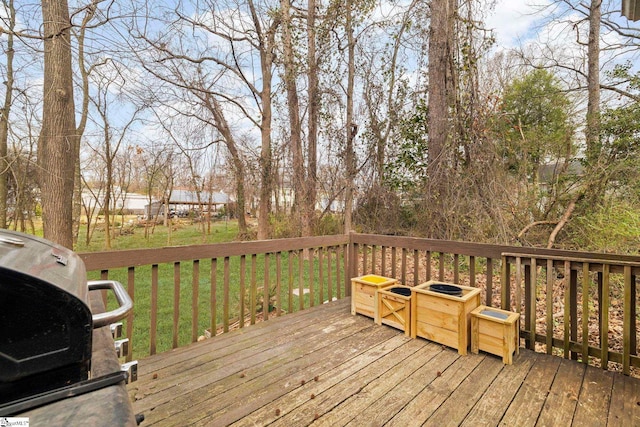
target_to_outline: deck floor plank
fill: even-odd
[[[421,339],[410,339],[397,329],[375,325],[371,318],[350,315],[350,302],[348,298],[253,325],[194,344],[140,360],[140,375],[138,381],[128,385],[129,395],[134,398],[134,411],[145,415],[145,426],[309,426],[414,426],[419,425],[458,426],[608,425],[613,426],[640,426],[640,380],[590,367],[570,360],[522,349],[511,366],[505,366],[499,357],[483,353],[460,356],[455,350]]]
[[[567,426],[571,425],[577,404],[580,391],[584,377],[585,369],[585,365],[571,360],[562,359],[550,390],[537,422],[536,426]]]
[[[393,390],[374,402],[362,412],[356,415],[347,425],[351,427],[359,427],[365,425],[372,427],[384,425],[399,412],[403,409],[405,405],[413,399],[415,395],[422,391],[426,385],[432,382],[456,360],[452,355],[450,351],[441,351],[431,359],[429,363],[422,366],[403,381],[397,384]]]
[[[610,407],[607,425],[614,427],[629,427],[640,426],[640,383],[637,379],[623,376],[615,373],[613,391],[611,398]]]
[[[358,414],[370,414],[370,406],[383,397],[398,384],[405,383],[409,377],[423,366],[428,365],[437,354],[443,351],[441,347],[429,342],[428,344],[420,349],[410,357],[408,357],[385,372],[361,388],[358,392],[342,402],[322,418],[320,425],[331,426],[344,426]],[[372,419],[372,414],[368,416]]]
[[[177,425],[181,424],[179,413],[186,413],[182,416],[197,417],[197,408],[206,407],[206,413],[211,411],[211,401],[217,405],[221,402],[221,395],[228,396],[232,389],[248,382],[258,389],[272,381],[275,374],[285,376],[296,370],[286,366],[289,362],[316,353],[318,358],[322,348],[330,348],[344,338],[349,338],[353,341],[358,341],[356,334],[361,330],[374,328],[371,324],[356,318],[345,318],[333,324],[336,330],[332,328],[326,333],[322,323],[315,323],[314,332],[303,335],[306,346],[302,347],[294,338],[296,334],[272,342],[273,348],[268,350],[256,350],[240,354],[230,355],[212,360],[203,360],[202,364],[188,371],[193,374],[188,377],[180,376],[174,379],[176,385],[152,396],[156,399],[149,399],[154,408],[151,419],[175,416]],[[268,374],[272,376],[270,380],[261,377]],[[358,343],[348,342],[349,346]],[[177,389],[181,390],[176,398]],[[167,381],[173,381],[170,376]]]
[[[609,409],[613,388],[614,373],[590,366],[587,366],[575,413],[572,424],[576,426],[605,426],[607,423],[607,414]]]
[[[234,427],[248,427],[258,425],[265,425],[273,422],[280,417],[284,416],[303,404],[309,401],[311,396],[317,396],[355,374],[389,353],[407,344],[409,338],[396,334],[393,338],[372,347],[365,352],[355,356],[346,363],[335,366],[317,376],[317,381],[308,381],[284,395],[246,416],[232,425]]]
[[[463,422],[469,412],[482,396],[489,386],[503,369],[504,366],[501,359],[487,356],[478,366],[474,371],[469,374],[450,396],[434,413],[423,425],[452,426],[458,426]]]
[[[562,360],[558,357],[540,357],[539,355],[535,362],[515,396],[500,422],[499,425],[503,427],[518,426],[523,427],[534,426],[543,407],[553,381]]]
[[[430,383],[420,392],[399,412],[388,423],[388,425],[420,425],[423,421],[428,419],[449,397],[464,380],[484,359],[485,355],[468,355],[464,357],[458,357],[454,363],[447,367],[434,381]]]
[[[493,426],[498,425],[509,406],[535,362],[537,354],[533,352],[522,352],[515,357],[512,365],[505,366],[488,388],[469,413],[461,424],[462,427],[483,426]]]
[[[358,394],[371,382],[386,372],[414,355],[418,351],[425,347],[429,343],[420,343],[410,339],[404,345],[373,362],[344,380],[337,385],[310,399],[289,413],[270,424],[275,427],[304,426],[308,425],[313,421],[330,412],[341,403]],[[322,424],[324,422],[317,420]]]

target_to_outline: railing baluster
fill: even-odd
[[[314,248],[309,248],[308,253],[308,282],[310,301],[310,307],[313,307],[315,304],[315,299],[314,266]]]
[[[299,310],[304,310],[304,292],[303,269],[303,251],[299,250],[297,253],[298,257],[298,288],[299,294],[298,298],[299,302]]]
[[[180,262],[175,262],[173,271],[174,283],[173,313],[172,348],[177,348],[179,344],[178,341],[179,321],[180,313]]]
[[[371,249],[372,267],[372,274],[377,274],[376,255],[376,245],[372,245]]]
[[[362,245],[362,269],[363,275],[364,275],[368,274],[367,261],[368,254],[368,250],[369,246],[367,245]]]
[[[510,300],[510,265],[507,260],[503,255],[502,260],[501,288],[501,308],[504,310],[509,310],[511,305]]]
[[[282,306],[281,287],[282,275],[282,271],[281,262],[282,254],[279,250],[276,254],[276,305],[277,305],[275,313],[276,313],[276,317],[280,317]]]
[[[223,266],[223,319],[224,331],[225,333],[229,331],[230,321],[230,257],[224,257]]]
[[[102,300],[105,307],[108,307],[108,299],[107,301],[108,296],[107,291],[108,290],[104,289],[100,291],[101,293]],[[100,274],[101,281],[102,280],[108,280],[109,276],[109,271],[107,270],[102,270]]]
[[[520,257],[516,257],[515,288],[515,312],[521,313],[521,298],[522,276],[522,261]]]
[[[600,303],[602,307],[602,313],[600,317],[600,330],[601,360],[602,368],[606,370],[608,369],[608,364],[609,358],[608,351],[609,313],[609,306],[610,300],[609,296],[610,274],[610,268],[609,264],[603,264],[602,291],[602,299]]]
[[[252,253],[251,262],[251,272],[250,295],[250,324],[253,325],[256,323],[256,306],[257,292],[256,271],[257,255]]]
[[[158,307],[158,264],[153,264],[151,270],[151,297],[150,330],[150,355],[156,354],[157,321]]]
[[[240,267],[239,302],[239,327],[240,329],[244,328],[245,319],[246,315],[246,256],[242,255],[240,258]]]
[[[536,298],[537,292],[537,262],[536,258],[531,258],[531,264],[529,270],[530,271],[528,281],[525,281],[525,299],[527,304],[525,308],[526,323],[528,323],[527,327],[530,332],[530,338],[527,343],[527,348],[531,350],[535,350],[536,336],[536,312],[537,302]]]
[[[392,267],[391,278],[396,278],[397,265],[395,264],[397,263],[396,256],[397,249],[395,246],[391,248],[391,259]]]
[[[336,294],[338,299],[342,299],[342,291],[341,293],[342,286],[340,266],[340,259],[344,260],[343,261],[343,270],[345,273],[345,283],[343,284],[345,292],[345,296],[350,295],[346,281],[349,279],[346,273],[347,269],[346,262],[346,257],[344,256],[347,246],[337,246],[336,249]],[[342,252],[343,256],[341,258],[340,253]],[[331,260],[328,261],[331,262]],[[330,273],[330,267],[329,270]]]
[[[553,263],[553,259],[548,259],[547,262],[546,303],[546,353],[550,355],[552,354],[553,346],[553,337],[554,333],[553,314],[554,288],[555,281]]]
[[[623,307],[623,371],[624,375],[630,375],[631,333],[632,328],[631,323],[636,321],[636,319],[631,317],[632,310],[631,306],[633,302],[632,293],[632,275],[630,266],[624,266],[624,293],[623,300],[624,298]]]
[[[333,299],[332,276],[332,248],[328,248],[327,253],[327,298],[330,303]],[[336,282],[339,290],[340,279],[339,278],[339,269],[340,265],[337,256],[340,247],[335,247],[336,259],[336,271],[337,277]],[[322,263],[319,264],[322,266]]]
[[[134,322],[135,316],[134,314],[136,305],[135,304],[135,267],[129,267],[128,272],[127,285],[128,293],[132,301],[134,309],[128,314],[126,324],[126,336],[130,339],[130,343],[126,357],[126,362],[132,361],[133,347],[136,343],[133,339]]]
[[[264,257],[264,269],[263,278],[264,282],[263,287],[263,302],[262,306],[263,314],[263,320],[266,321],[269,319],[270,293],[270,279],[269,275],[270,265],[270,254],[265,252]]]
[[[590,267],[588,262],[583,263],[582,276],[582,355],[583,363],[588,364],[589,360],[589,354],[588,350],[589,344],[589,294],[589,285],[590,279],[589,275]]]
[[[381,249],[381,270],[380,275],[384,277],[386,277],[386,250],[387,250],[386,246],[382,246]]]
[[[199,334],[198,335],[199,319],[199,308],[198,304],[199,298],[199,260],[194,260],[193,263],[192,288],[192,311],[193,315],[192,322],[192,342],[197,342]]]
[[[288,251],[288,281],[287,279],[288,287],[288,311],[290,314],[293,310],[293,268],[292,255],[292,251]]]
[[[413,254],[414,254],[413,258],[414,270],[413,281],[413,285],[415,286],[419,284],[420,268],[419,255],[419,251],[416,249],[414,249]]]
[[[401,284],[406,284],[407,266],[407,249],[403,247],[401,253]]]
[[[632,355],[637,355],[637,330],[636,323],[635,319],[637,319],[637,305],[636,282],[636,276],[632,274],[630,284],[631,288],[630,289],[631,298],[632,298],[630,306],[630,318],[632,319],[630,323],[630,350]]]
[[[439,280],[444,282],[445,278],[445,253],[441,252],[439,252]]]
[[[570,343],[571,321],[570,317],[571,285],[571,275],[570,262],[565,260],[564,265],[564,315],[563,319],[564,325],[564,333],[563,342],[564,340],[563,350],[564,358],[569,359],[570,357]]]
[[[319,304],[323,304],[324,300],[324,254],[326,251],[329,259],[330,257],[330,248],[318,248],[318,272],[319,276],[318,280],[319,284]]]
[[[474,287],[476,286],[476,260],[475,256],[469,256],[469,286]]]
[[[431,276],[432,266],[431,267],[432,256],[431,251],[427,250],[425,258],[426,258],[426,276],[425,281],[427,281],[431,280]]]
[[[211,258],[210,277],[210,284],[211,288],[210,297],[210,309],[211,313],[210,328],[210,333],[212,337],[216,336],[217,332],[217,258]]]
[[[456,253],[455,252],[453,261],[454,265],[454,283],[456,284],[460,284],[459,279],[460,281],[459,274],[459,254]]]
[[[569,302],[570,310],[570,342],[577,342],[577,332],[578,328],[577,315],[577,285],[578,281],[577,276],[577,270],[571,269],[570,274],[570,298]],[[577,352],[571,351],[571,360],[577,360],[578,356]]]
[[[493,306],[492,298],[493,296],[493,258],[487,258],[486,261],[486,306]]]

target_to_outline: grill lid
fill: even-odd
[[[5,230],[0,230],[0,327],[0,396],[5,392],[15,394],[19,386],[15,382],[38,374],[43,378],[38,382],[74,382],[86,379],[90,368],[92,329],[92,316],[88,303],[88,294],[84,264],[77,254],[63,247],[34,236]]]

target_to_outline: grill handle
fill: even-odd
[[[109,280],[98,280],[96,281],[87,281],[89,291],[96,290],[112,290],[119,305],[117,309],[108,312],[96,314],[92,316],[94,328],[102,327],[110,324],[122,319],[127,316],[133,307],[133,302],[120,282]]]

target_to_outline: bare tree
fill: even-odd
[[[10,166],[8,159],[9,117],[12,103],[12,99],[14,87],[14,34],[16,22],[16,12],[13,0],[3,0],[3,5],[4,9],[7,13],[8,26],[7,30],[6,63],[5,98],[4,103],[0,112],[0,228],[6,228],[7,224],[7,203],[9,170]]]
[[[43,229],[45,238],[68,248],[73,246],[72,207],[75,158],[75,147],[77,143],[74,103],[69,8],[66,0],[42,0],[44,51],[43,118],[38,147],[39,176],[43,214]]]

